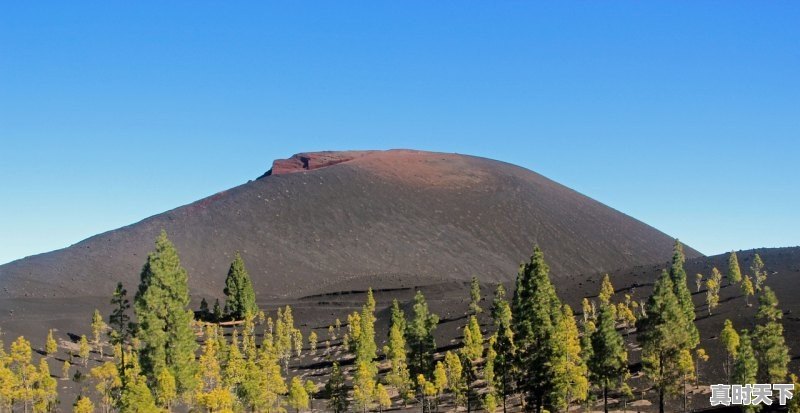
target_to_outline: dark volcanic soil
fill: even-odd
[[[223,281],[234,253],[241,250],[261,301],[265,301],[350,290],[355,284],[398,288],[467,280],[475,274],[486,282],[511,281],[521,260],[536,242],[548,253],[555,278],[661,261],[670,251],[673,239],[651,227],[528,170],[497,161],[463,155],[397,150],[383,151],[327,152],[296,155],[290,159],[276,161],[271,171],[260,179],[122,228],[89,238],[68,248],[31,257],[0,266],[0,322],[13,334],[13,319],[48,313],[55,308],[90,313],[95,305],[108,297],[118,280],[134,291],[141,268],[159,230],[165,229],[177,247],[189,275],[193,298],[221,296]],[[42,335],[46,327],[33,325],[19,333]],[[689,257],[700,255],[687,247]]]

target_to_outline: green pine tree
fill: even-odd
[[[226,307],[229,315],[238,320],[244,319],[246,314],[256,315],[259,310],[256,301],[255,294],[250,277],[247,271],[243,260],[239,252],[237,252],[228,272],[225,282],[225,287],[224,291],[226,298]]]
[[[677,368],[683,350],[690,349],[693,340],[686,316],[677,298],[670,274],[664,271],[656,282],[653,291],[646,304],[646,316],[638,321],[638,339],[642,347],[642,363],[644,372],[653,382],[659,398],[659,412],[664,413],[667,396],[679,394],[679,385],[682,379],[681,371]]]
[[[688,345],[690,350],[695,348],[699,343],[699,333],[694,323],[695,317],[695,309],[691,293],[688,287],[686,273],[683,266],[685,262],[685,257],[682,244],[676,239],[674,248],[672,262],[669,273],[673,284],[674,293],[677,298],[685,318],[690,338]]]
[[[740,333],[740,343],[736,360],[733,369],[733,383],[742,384],[748,384],[757,383],[758,367],[758,362],[755,355],[749,331],[745,329]],[[750,412],[755,411],[755,406],[742,406],[744,412]]]
[[[495,380],[493,385],[501,399],[504,413],[507,411],[507,400],[508,396],[512,395],[514,390],[513,374],[513,367],[515,360],[515,347],[512,332],[509,325],[505,321],[501,321],[494,342],[494,350],[496,354],[493,367]]]
[[[518,273],[512,307],[512,329],[516,347],[516,357],[515,366],[517,389],[523,393],[527,409],[540,413],[543,408],[552,409],[560,396],[555,394],[557,379],[553,366],[556,359],[563,355],[558,353],[560,347],[557,341],[556,327],[561,313],[561,303],[549,278],[549,268],[545,261],[541,249],[536,246],[529,262],[522,264]]]
[[[416,377],[420,374],[430,377],[434,367],[433,363],[436,346],[433,334],[439,320],[438,316],[430,312],[429,308],[424,296],[421,291],[417,291],[414,300],[413,310],[414,316],[410,323],[407,323],[406,330],[406,338],[410,351],[409,366],[411,377]]]
[[[753,345],[758,363],[759,379],[761,383],[783,383],[788,375],[788,365],[790,358],[788,353],[789,349],[785,342],[783,331],[783,326],[780,321],[782,317],[782,312],[778,307],[778,300],[770,287],[765,287],[762,294],[759,298],[759,308],[756,316],[759,322],[754,331],[753,338]]]
[[[591,344],[592,350],[591,357],[588,361],[588,365],[592,382],[596,383],[602,390],[604,406],[604,411],[608,413],[608,391],[621,389],[624,384],[628,374],[627,364],[628,360],[622,337],[615,327],[615,313],[611,304],[605,304],[600,306],[597,328],[591,336]]]
[[[156,249],[148,257],[141,274],[141,281],[134,302],[134,309],[139,325],[137,337],[142,341],[139,351],[143,374],[153,384],[156,380],[156,376],[162,368],[168,368],[175,378],[179,394],[185,394],[195,389],[197,366],[195,355],[197,345],[192,327],[193,313],[188,307],[190,302],[187,273],[181,265],[177,251],[167,237],[166,231],[162,231],[156,242]]]
[[[344,375],[338,363],[334,361],[329,379],[325,386],[325,392],[327,393],[329,401],[328,406],[334,413],[341,413],[347,410],[349,403],[347,396],[347,390]]]
[[[507,327],[510,326],[512,317],[511,308],[506,298],[506,291],[502,284],[497,284],[491,310],[491,315],[495,327],[499,327],[501,323],[505,323]]]

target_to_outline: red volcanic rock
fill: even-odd
[[[368,154],[374,151],[325,151],[322,152],[298,153],[287,159],[280,159],[273,161],[272,167],[265,175],[265,176],[286,174],[313,170],[349,161]]]

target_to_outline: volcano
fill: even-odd
[[[673,238],[643,223],[527,169],[494,160],[464,155],[406,150],[301,153],[273,163],[271,169],[258,179],[119,229],[100,234],[63,249],[25,258],[0,266],[0,315],[24,326],[24,314],[48,313],[51,318],[72,310],[90,315],[92,297],[107,299],[119,280],[131,290],[137,285],[141,269],[157,235],[163,228],[177,247],[189,275],[193,299],[220,297],[228,267],[236,251],[242,253],[261,302],[374,287],[405,288],[467,280],[477,275],[483,283],[508,282],[514,279],[518,264],[538,244],[546,251],[554,278],[607,271],[664,261],[670,255]],[[687,257],[697,257],[701,254],[687,247]]]

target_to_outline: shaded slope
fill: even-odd
[[[412,151],[379,151],[306,154],[276,162],[276,166],[294,171],[273,174],[129,226],[92,237],[65,249],[22,259],[0,267],[1,297],[31,297],[108,296],[119,279],[131,289],[138,283],[138,273],[160,229],[166,229],[179,251],[189,273],[193,296],[219,296],[227,268],[235,251],[242,252],[261,300],[274,296],[296,296],[348,289],[350,284],[415,285],[480,276],[486,281],[513,279],[519,259],[528,255],[532,243],[539,243],[548,253],[555,276],[609,270],[663,260],[670,253],[672,239],[657,230],[530,171],[509,164],[476,157]],[[302,156],[325,160],[318,163],[303,163]],[[689,256],[699,255],[689,248]]]

